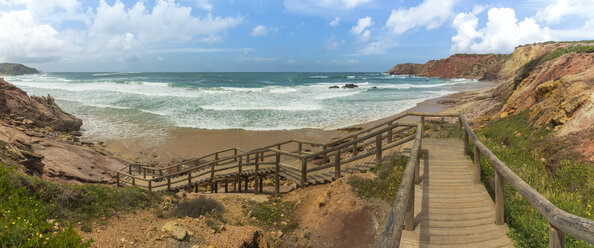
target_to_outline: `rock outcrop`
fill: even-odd
[[[507,55],[499,54],[455,54],[445,59],[437,60],[432,60],[424,64],[405,63],[397,65],[386,72],[392,75],[409,75],[444,78],[461,78],[482,79],[493,80],[501,69]]]
[[[11,63],[0,63],[0,76],[14,76],[18,75],[35,74],[39,73],[39,71],[33,68],[28,67],[21,64]]]
[[[67,132],[79,130],[82,124],[82,120],[72,115],[65,112],[57,105],[52,97],[48,95],[47,97],[28,96],[26,92],[0,78],[0,114],[11,117],[11,118],[29,125],[43,128],[46,127],[51,127],[53,130]]]

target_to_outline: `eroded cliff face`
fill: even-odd
[[[424,64],[417,64],[409,63],[396,65],[386,72],[393,75],[409,75],[444,78],[460,78],[483,79],[493,79],[501,69],[507,55],[495,54],[488,54],[484,55],[480,54],[455,54],[445,59],[437,60],[432,60]]]
[[[582,154],[588,160],[594,163],[594,102],[594,41],[585,41],[583,42],[549,42],[520,46],[516,48],[512,54],[506,55],[453,55],[446,59],[429,61],[425,64],[404,64],[398,65],[388,71],[392,74],[404,74],[445,78],[452,77],[475,78],[487,79],[501,83],[493,92],[491,98],[499,102],[499,105],[481,119],[485,122],[492,119],[506,117],[523,111],[527,111],[530,123],[537,128],[549,128],[553,130],[549,136],[556,143],[560,144],[559,153],[569,154],[575,152]]]
[[[80,119],[63,111],[50,96],[44,97],[28,96],[24,91],[0,78],[0,161],[10,166],[14,166],[19,170],[28,174],[63,181],[101,183],[114,183],[114,172],[126,166],[127,162],[112,156],[102,147],[101,142],[97,143],[85,141],[81,138],[82,133],[78,131],[82,123]]]
[[[82,120],[72,115],[65,112],[56,104],[51,96],[43,97],[31,96],[30,98],[27,93],[14,85],[7,82],[2,78],[0,78],[0,114],[4,115],[16,120],[27,122],[25,124],[43,128],[49,127],[57,131],[69,132],[79,130],[82,124]]]

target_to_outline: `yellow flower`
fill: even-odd
[[[12,224],[13,225],[16,223],[13,221]]]
[[[17,217],[18,220],[22,219],[20,218],[22,217]]]

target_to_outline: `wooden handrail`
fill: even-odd
[[[414,191],[415,189],[413,185],[415,172],[419,158],[422,136],[422,123],[418,123],[415,138],[411,151],[411,155],[404,170],[400,185],[386,224],[379,247],[386,248],[399,247],[404,223],[407,230],[412,230],[414,222],[412,217],[414,213]]]
[[[467,119],[460,113],[459,118],[466,132],[480,152],[489,160],[496,170],[497,177],[501,177],[506,181],[528,201],[550,224],[550,232],[549,242],[551,247],[563,247],[564,240],[563,235],[566,233],[594,245],[594,221],[565,212],[553,204],[545,197],[535,190],[516,174],[492,153],[477,137],[469,125]],[[501,187],[496,187],[496,193],[500,198],[496,197],[496,204],[496,217],[503,218],[503,182],[500,181]]]

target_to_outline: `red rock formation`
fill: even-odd
[[[56,104],[51,96],[46,97],[28,96],[27,93],[14,85],[7,82],[0,78],[0,114],[12,117],[20,121],[25,121],[28,125],[40,127],[42,128],[48,126],[54,130],[66,132],[79,130],[82,124],[82,120],[72,115],[65,112]]]
[[[411,75],[444,78],[460,78],[483,79],[487,79],[492,80],[499,71],[505,61],[506,55],[496,54],[455,54],[445,59],[437,60],[432,60],[424,64],[416,64],[408,63],[396,65],[386,72],[393,75]]]

